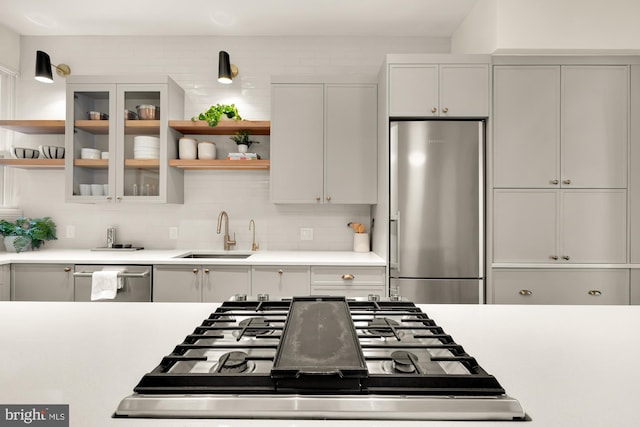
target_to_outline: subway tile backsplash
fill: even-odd
[[[272,75],[361,75],[376,76],[387,53],[449,53],[449,39],[437,38],[217,37],[40,37],[21,37],[21,72],[17,84],[16,119],[63,119],[65,114],[65,80],[55,75],[53,85],[43,85],[33,79],[35,50],[46,50],[57,62],[69,64],[74,75],[136,75],[149,73],[170,75],[185,91],[185,120],[218,103],[235,103],[244,119],[270,120],[270,81]],[[46,243],[45,248],[89,248],[105,245],[107,227],[116,226],[118,241],[155,249],[222,249],[222,235],[216,234],[217,216],[222,209],[229,213],[231,233],[236,232],[237,250],[250,250],[252,233],[249,229],[250,218],[256,221],[256,239],[263,250],[351,250],[353,234],[346,224],[351,221],[370,224],[370,207],[361,205],[273,205],[269,199],[269,171],[185,171],[185,199],[183,205],[142,204],[119,205],[101,204],[89,205],[64,202],[64,172],[60,170],[13,170],[15,202],[29,216],[52,216],[58,227],[58,240]],[[229,87],[216,82],[218,50],[228,51],[234,64],[238,65],[240,74]],[[34,136],[14,134],[14,146],[63,145],[61,136]],[[253,149],[268,159],[269,137],[265,137]],[[313,241],[300,240],[300,227],[315,229]],[[169,239],[169,227],[179,227],[178,240]],[[219,157],[232,148],[224,140],[219,149]],[[73,226],[75,237],[67,238],[67,226]],[[227,137],[211,136],[198,139],[218,141]]]

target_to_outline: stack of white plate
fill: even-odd
[[[96,149],[88,148],[82,148],[81,151],[81,159],[100,159],[101,151]]]
[[[134,159],[158,159],[160,156],[160,141],[159,137],[147,136],[134,136]]]

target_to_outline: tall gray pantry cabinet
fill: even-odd
[[[629,284],[627,224],[629,93],[629,65],[617,62],[593,65],[593,61],[562,63],[562,59],[541,59],[538,66],[532,58],[525,64],[514,64],[503,58],[504,65],[494,65],[493,149],[492,284],[489,290],[489,302],[500,303],[580,304],[629,304]]]

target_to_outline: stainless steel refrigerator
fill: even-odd
[[[389,250],[390,280],[390,293],[400,295],[418,303],[484,303],[484,151],[485,121],[455,120],[410,120],[390,122],[390,246]]]

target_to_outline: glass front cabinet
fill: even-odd
[[[168,160],[178,158],[177,142],[180,135],[168,126],[168,120],[182,120],[184,113],[184,92],[170,77],[142,78],[76,76],[67,80],[66,154],[65,159],[66,183],[65,196],[67,201],[85,203],[125,203],[136,202],[183,203],[183,172],[176,168],[168,168]]]

